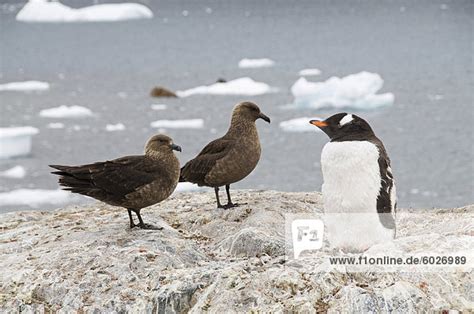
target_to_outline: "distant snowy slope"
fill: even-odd
[[[141,4],[133,3],[103,4],[95,5],[77,9],[69,7],[57,1],[37,0],[31,0],[17,13],[16,20],[24,22],[109,22],[134,19],[153,18],[153,12],[147,7]]]
[[[187,97],[192,95],[201,94],[226,95],[241,95],[252,96],[275,92],[278,90],[262,82],[257,82],[252,79],[248,77],[243,77],[223,83],[216,83],[211,85],[205,86],[201,86],[190,89],[183,91],[178,91],[177,94],[180,97]]]
[[[392,105],[394,101],[394,96],[392,93],[376,94],[383,86],[383,79],[377,73],[362,72],[350,75],[342,78],[336,77],[332,77],[323,82],[309,82],[305,78],[301,78],[295,82],[291,88],[291,91],[294,97],[294,104],[297,106],[315,108],[313,109],[328,108],[343,108],[347,107],[361,110],[378,108],[384,106]]]

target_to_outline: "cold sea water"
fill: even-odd
[[[247,179],[235,184],[235,188],[268,189],[286,191],[321,191],[320,155],[322,147],[329,139],[322,133],[313,132],[299,133],[284,132],[279,126],[279,122],[300,117],[326,117],[338,111],[352,112],[365,118],[383,141],[392,160],[392,168],[397,182],[399,207],[425,208],[462,206],[473,202],[473,31],[473,1],[467,1],[214,1],[137,1],[150,7],[154,14],[152,19],[106,23],[21,23],[14,18],[24,2],[1,0],[0,49],[1,57],[0,84],[14,81],[37,80],[51,83],[51,90],[40,93],[0,92],[1,126],[34,126],[41,131],[34,138],[31,156],[0,161],[0,172],[20,164],[28,171],[23,179],[0,178],[0,193],[20,189],[57,189],[57,179],[49,174],[48,164],[81,164],[141,153],[146,139],[158,131],[149,125],[153,121],[167,119],[204,119],[204,127],[200,129],[169,129],[165,130],[184,150],[179,155],[182,164],[196,155],[204,145],[226,131],[232,107],[239,101],[255,101],[272,120],[271,125],[257,121],[262,144],[262,156],[258,167]],[[298,71],[307,68],[319,68],[322,75],[307,78],[312,81],[323,81],[333,76],[341,77],[362,71],[377,73],[385,80],[380,93],[391,92],[395,97],[393,105],[374,110],[287,108],[294,100],[289,87],[299,78]],[[177,91],[214,83],[218,78],[233,79],[246,76],[278,88],[278,92],[255,96],[199,95],[176,99],[154,99],[149,96],[150,89],[158,84]],[[61,105],[78,105],[90,108],[95,115],[80,119],[51,119],[38,116],[41,110]],[[275,61],[274,67],[242,69],[237,65],[242,58],[269,58]],[[76,8],[104,1],[60,1]],[[126,130],[107,133],[106,124],[124,123]],[[0,212],[30,208],[24,205],[0,206]],[[55,130],[46,126],[53,122],[62,122],[65,128]],[[167,104],[166,110],[152,110],[151,104]],[[60,207],[53,204],[41,204],[36,208],[45,209]]]

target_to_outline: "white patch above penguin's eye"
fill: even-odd
[[[341,127],[351,122],[352,120],[353,122],[353,118],[352,114],[348,114],[344,116],[340,121],[339,126]]]

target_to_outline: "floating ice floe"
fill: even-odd
[[[69,192],[61,190],[30,189],[18,189],[7,192],[0,193],[0,206],[24,205],[31,207],[37,207],[43,204],[61,205],[80,198],[74,195]]]
[[[334,108],[342,108],[347,107],[364,110],[392,105],[394,101],[394,96],[392,93],[376,94],[383,86],[383,80],[378,74],[366,72],[349,75],[342,78],[336,77],[332,77],[323,82],[308,82],[305,78],[301,78],[295,82],[291,88],[291,91],[295,99],[294,102],[295,106],[308,107],[316,109],[333,107]]]
[[[90,116],[92,115],[92,111],[90,109],[80,106],[74,105],[70,106],[60,105],[62,106],[47,109],[41,110],[39,114],[41,117],[52,118],[80,118]]]
[[[24,22],[109,22],[136,19],[148,19],[153,17],[152,11],[147,7],[141,4],[135,3],[127,3],[105,4],[94,5],[77,9],[64,5],[58,1],[36,0],[31,0],[16,14],[16,20]]]
[[[201,187],[196,184],[195,184],[188,182],[179,182],[174,192],[175,193],[188,192],[192,192],[201,191],[205,189],[204,187]]]
[[[251,59],[245,58],[241,60],[240,60],[238,64],[239,68],[253,68],[270,67],[274,65],[276,63],[272,60],[267,58],[255,59]]]
[[[302,76],[316,76],[321,74],[321,71],[319,69],[315,68],[307,68],[309,69],[304,69],[300,71],[299,70],[299,75]]]
[[[125,92],[119,92],[118,91],[117,96],[122,99],[126,99],[128,96],[129,95]]]
[[[176,94],[180,97],[187,97],[192,95],[201,94],[226,95],[244,95],[251,96],[260,95],[277,91],[277,89],[266,84],[262,82],[257,82],[248,77],[240,78],[226,82],[220,83],[216,83],[211,85],[205,86],[201,86],[190,89],[183,91],[178,91]]]
[[[156,128],[162,128],[164,129],[169,128],[179,128],[198,129],[203,128],[204,124],[204,123],[203,119],[190,119],[186,120],[158,120],[151,123],[151,127]]]
[[[167,109],[167,105],[163,104],[152,104],[151,107],[152,110],[165,110]]]
[[[125,125],[121,123],[116,123],[118,124],[107,124],[106,127],[106,131],[112,132],[115,131],[120,131],[125,130]]]
[[[315,117],[302,117],[280,122],[279,126],[283,131],[288,132],[317,132],[317,131],[321,132],[322,131],[318,128],[310,124],[309,121],[314,119],[319,120],[325,120]]]
[[[24,167],[18,165],[16,166],[11,168],[7,170],[0,172],[0,177],[10,178],[15,179],[21,179],[25,177],[26,175],[26,171]]]
[[[31,151],[32,141],[32,136],[39,133],[39,130],[36,128],[27,126],[29,127],[22,127],[0,128],[0,158],[4,159],[9,158],[28,155]]]
[[[33,92],[44,91],[49,90],[50,86],[49,83],[45,82],[37,81],[25,81],[21,82],[13,82],[2,84],[0,84],[0,91],[12,91],[29,92]]]
[[[64,128],[64,124],[62,123],[49,123],[47,126],[47,128],[54,129],[60,129]]]

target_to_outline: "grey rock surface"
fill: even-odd
[[[74,311],[120,311],[174,313],[223,313],[259,311],[264,312],[388,312],[411,313],[432,310],[470,310],[474,308],[472,294],[473,272],[469,266],[451,271],[416,271],[412,270],[382,271],[375,269],[353,272],[347,267],[330,267],[327,256],[341,254],[328,247],[304,255],[301,259],[294,260],[284,253],[289,251],[285,241],[285,214],[321,215],[322,199],[320,193],[291,193],[241,190],[233,191],[235,200],[249,204],[228,210],[216,209],[213,193],[181,193],[158,205],[146,208],[142,212],[147,222],[164,227],[161,231],[129,229],[126,210],[99,203],[81,207],[75,206],[48,212],[34,211],[8,213],[0,215],[0,312],[6,312],[54,310],[63,313]],[[371,247],[368,252],[375,254],[384,252],[417,253],[429,251],[435,254],[470,254],[474,251],[472,222],[465,218],[474,212],[474,204],[462,208],[447,210],[427,210],[417,217],[403,210],[397,215],[398,238],[390,244]]]

